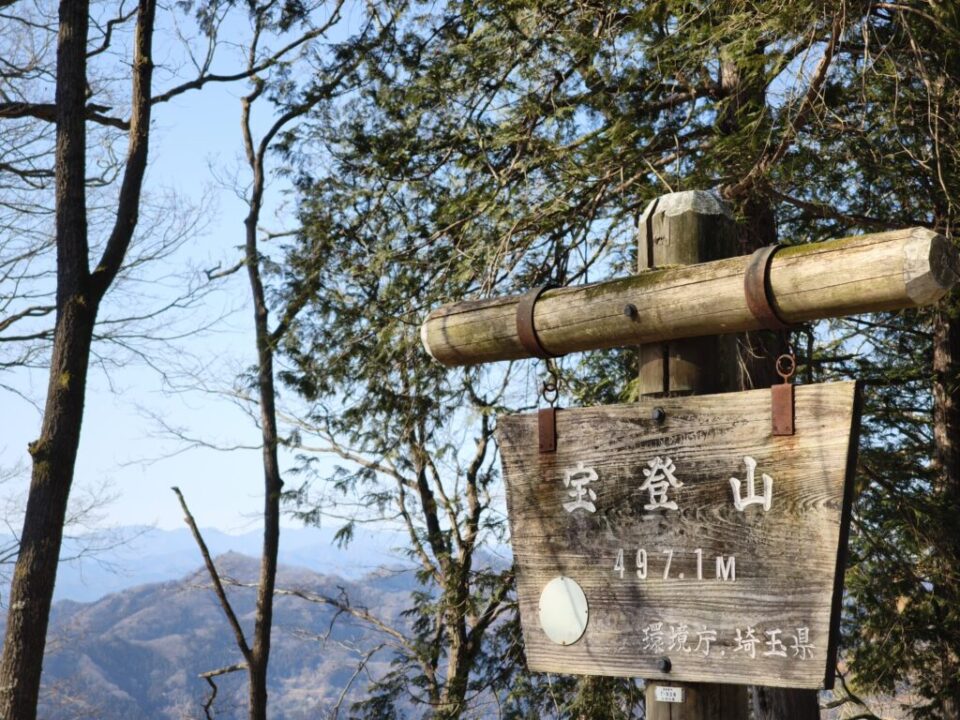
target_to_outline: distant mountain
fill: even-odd
[[[87,604],[66,600],[55,603],[51,617],[40,717],[50,720],[177,720],[203,717],[202,704],[211,688],[197,675],[241,661],[233,637],[211,590],[205,571],[195,571],[175,581],[136,586]],[[369,628],[334,613],[331,608],[291,597],[277,597],[269,681],[271,717],[277,720],[317,720],[326,717],[353,675],[361,655],[384,640]],[[322,595],[348,597],[351,603],[373,609],[380,618],[401,625],[400,613],[408,604],[414,581],[412,572],[380,571],[355,580],[321,574],[305,568],[282,566],[278,578],[278,587],[295,588]],[[239,672],[217,678],[219,692],[214,707],[218,718],[245,717],[245,673]],[[259,561],[232,551],[215,559],[221,574],[243,582],[256,581]],[[236,612],[249,633],[253,626],[254,590],[234,587],[228,590]],[[385,651],[367,663],[373,675],[384,673],[391,658]],[[345,703],[365,690],[365,681],[360,677]]]
[[[211,690],[198,674],[240,662],[234,639],[210,588],[206,571],[194,569],[171,581],[138,585],[88,603],[65,599],[53,604],[38,717],[48,720],[191,720],[205,718],[202,706]],[[385,675],[391,659],[386,648],[366,663],[367,672],[353,679],[360,658],[386,640],[370,628],[335,613],[330,607],[283,595],[276,600],[269,684],[271,720],[327,720],[343,692],[342,711],[366,692],[367,676]],[[365,607],[397,628],[405,627],[402,612],[410,604],[410,592],[416,587],[413,570],[398,567],[360,574],[370,563],[360,561],[349,578],[288,565],[280,566],[277,588],[302,590],[330,597],[347,598],[355,606]],[[144,567],[121,576],[107,573],[105,578],[125,578],[152,573],[172,572],[180,561],[197,565],[191,538],[182,543],[183,560],[173,557],[179,534],[155,531],[153,553],[144,556]],[[246,718],[246,674],[239,672],[217,678],[218,692],[211,716],[230,720]],[[244,582],[256,582],[260,561],[236,552],[227,552],[214,560],[222,575]],[[886,718],[904,718],[913,698],[906,694],[895,697],[868,697],[871,708]],[[254,590],[230,587],[229,596],[249,638],[253,623]],[[208,531],[211,546],[221,542],[241,546],[236,537]],[[484,557],[496,565],[507,561],[500,552]],[[841,718],[844,708],[823,712],[823,718]],[[312,543],[301,546],[311,561],[324,564],[311,554]],[[0,612],[0,632],[5,618]]]
[[[138,527],[124,527],[111,532],[110,538],[93,535],[65,539],[61,557],[78,559],[63,562],[59,567],[54,600],[68,599],[84,602],[96,600],[110,593],[146,583],[179,579],[203,563],[195,542],[187,528],[172,530]],[[364,528],[346,548],[338,548],[334,542],[335,528],[286,528],[281,531],[280,562],[350,579],[358,579],[381,568],[409,567],[409,562],[398,549],[405,546],[405,536],[401,533],[375,528]],[[203,529],[204,539],[213,555],[232,552],[258,557],[263,534],[259,529],[235,536],[215,529]],[[107,548],[89,552],[88,547],[99,548]]]

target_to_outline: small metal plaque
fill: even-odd
[[[671,686],[661,686],[659,685],[655,687],[655,699],[660,702],[677,703],[683,703],[685,699],[685,689],[681,687]]]
[[[559,645],[570,645],[577,642],[585,631],[588,620],[588,604],[581,586],[571,578],[560,576],[549,581],[541,593],[539,605],[539,616],[541,628],[550,640]]]

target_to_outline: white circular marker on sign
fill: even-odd
[[[539,618],[541,627],[550,640],[560,645],[569,645],[578,641],[586,630],[588,619],[588,605],[584,592],[578,583],[570,578],[559,576],[547,583],[541,594],[539,604]]]

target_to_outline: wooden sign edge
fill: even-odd
[[[859,452],[859,437],[863,407],[863,383],[860,379],[852,381],[845,380],[811,384],[815,385],[853,384],[852,414],[847,443],[847,459],[844,474],[843,496],[831,604],[831,618],[828,633],[828,646],[826,652],[825,673],[819,689],[830,690],[834,688],[839,641],[844,582],[848,554],[849,528],[851,519],[855,475]],[[511,531],[511,549],[513,544],[512,535],[513,528],[509,510],[512,492],[506,482],[505,487],[508,510],[508,525]],[[666,674],[644,679],[648,681],[667,682],[677,680]],[[807,685],[786,684],[773,686],[796,689],[818,689]],[[615,403],[605,407],[613,408],[640,404],[636,403]],[[500,444],[500,427],[495,430],[496,443]],[[756,683],[738,683],[730,679],[725,683],[752,685]],[[717,681],[696,681],[708,684],[724,684]],[[744,392],[761,392],[761,388]],[[537,417],[535,413],[518,413]],[[711,393],[711,395],[723,395],[729,393]],[[522,650],[526,656],[526,647]]]
[[[834,688],[838,652],[844,583],[848,554],[849,530],[852,512],[854,481],[859,456],[859,437],[863,405],[863,384],[861,380],[854,380],[853,412],[848,443],[848,452],[844,483],[844,493],[841,511],[840,530],[834,581],[834,593],[831,606],[831,620],[827,652],[827,667],[822,688],[827,691]]]

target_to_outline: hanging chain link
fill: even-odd
[[[795,373],[796,369],[796,358],[794,352],[789,352],[779,356],[776,362],[776,373],[782,378],[784,383],[788,383]]]
[[[546,360],[547,376],[543,382],[541,388],[541,396],[546,403],[551,407],[555,406],[559,396],[560,374],[555,362],[551,359]]]
[[[775,369],[778,375],[782,378],[784,383],[789,383],[796,371],[797,365],[796,354],[792,342],[791,333],[783,330],[780,334],[786,351],[777,358],[775,365]]]

